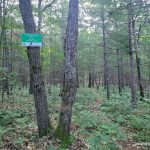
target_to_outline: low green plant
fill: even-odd
[[[119,149],[116,144],[115,141],[112,140],[108,135],[104,134],[99,133],[101,134],[100,135],[90,138],[89,137],[89,142],[90,148],[88,149],[93,150],[118,150]]]
[[[99,114],[94,112],[92,112],[89,110],[84,110],[79,112],[77,112],[79,113],[75,115],[73,119],[75,120],[75,123],[79,124],[80,128],[82,129],[86,129],[88,130],[97,128],[100,123]]]
[[[9,110],[0,110],[0,121],[1,119],[0,124],[1,126],[5,126],[9,124],[13,124],[12,123],[15,118],[20,116],[20,114],[19,113],[15,111],[13,112]]]

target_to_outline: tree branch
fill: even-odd
[[[43,13],[47,8],[52,6],[56,1],[57,0],[51,0],[53,1],[45,6],[44,7],[42,10]]]

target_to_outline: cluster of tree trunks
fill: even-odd
[[[78,0],[70,0],[69,5],[69,10],[67,28],[66,32],[65,49],[65,66],[63,92],[62,97],[62,101],[60,113],[60,118],[58,126],[56,131],[56,135],[65,142],[69,140],[70,134],[71,121],[72,111],[72,106],[75,100],[75,98],[77,87],[77,73],[76,58],[77,48],[78,26]],[[48,129],[51,128],[51,127],[48,114],[48,108],[45,87],[41,70],[40,47],[27,47],[27,53],[29,62],[30,74],[30,82],[32,79],[32,84],[30,84],[30,93],[34,94],[36,112],[37,116],[37,121],[39,132],[39,136],[42,136],[47,134],[48,133]],[[25,0],[19,0],[19,4],[23,20],[25,31],[27,33],[36,33],[36,27],[32,13],[31,1],[29,0],[23,1]],[[39,18],[39,29],[41,25],[41,18]],[[40,9],[41,7],[41,2],[40,0],[39,7]],[[40,31],[40,29],[37,30]],[[40,17],[40,12],[39,15]]]

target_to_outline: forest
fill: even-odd
[[[0,0],[0,149],[3,150],[150,150],[150,0]]]

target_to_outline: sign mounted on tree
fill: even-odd
[[[42,34],[37,34],[25,33],[27,34],[22,34],[21,36],[22,46],[31,47],[41,47],[42,45]]]

